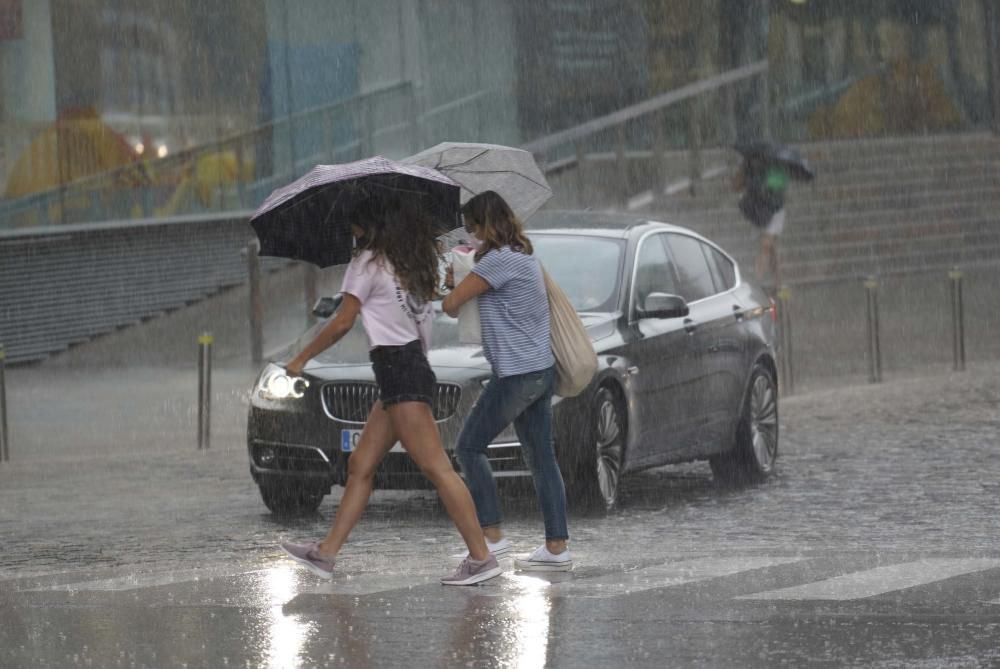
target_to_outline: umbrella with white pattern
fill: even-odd
[[[552,196],[552,191],[531,153],[522,149],[502,145],[479,143],[443,142],[401,161],[432,168],[449,177],[461,186],[461,200],[463,204],[476,194],[492,190],[500,195],[522,221],[531,216]]]

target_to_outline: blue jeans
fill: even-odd
[[[456,455],[475,503],[480,524],[483,528],[498,526],[502,521],[496,483],[486,454],[489,445],[512,421],[521,444],[522,455],[531,472],[543,515],[546,540],[568,540],[565,488],[555,455],[552,433],[552,411],[551,402],[554,386],[554,367],[541,371],[501,378],[494,375],[475,404],[458,437]]]

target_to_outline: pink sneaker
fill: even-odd
[[[489,558],[483,561],[477,561],[468,557],[463,560],[452,576],[443,577],[441,581],[443,585],[473,585],[493,578],[501,574],[502,570],[495,556],[491,554]]]
[[[319,542],[299,543],[283,542],[279,545],[285,553],[294,560],[314,573],[324,579],[331,579],[335,563],[334,558],[325,558],[319,554]]]

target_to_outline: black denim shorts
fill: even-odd
[[[400,402],[411,401],[422,401],[433,407],[433,399],[436,383],[436,377],[430,366],[419,339],[400,346],[378,346],[370,350],[370,356],[381,402],[385,408]]]

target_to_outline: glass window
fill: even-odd
[[[717,292],[724,292],[734,287],[736,281],[735,274],[735,268],[730,260],[717,250],[703,243],[702,247],[706,254],[716,284]]]
[[[618,290],[623,242],[616,239],[562,235],[536,235],[531,238],[535,254],[556,283],[561,287],[574,307],[579,312],[591,312],[612,311],[617,309]]]
[[[650,293],[657,292],[678,295],[678,291],[674,268],[664,245],[664,235],[659,234],[648,237],[643,241],[638,253],[636,263],[635,293],[637,306],[642,306]]]
[[[702,249],[704,245],[692,237],[684,235],[670,234],[668,242],[678,275],[679,283],[679,293],[686,301],[691,302],[710,296],[716,292],[711,272],[705,254]]]

